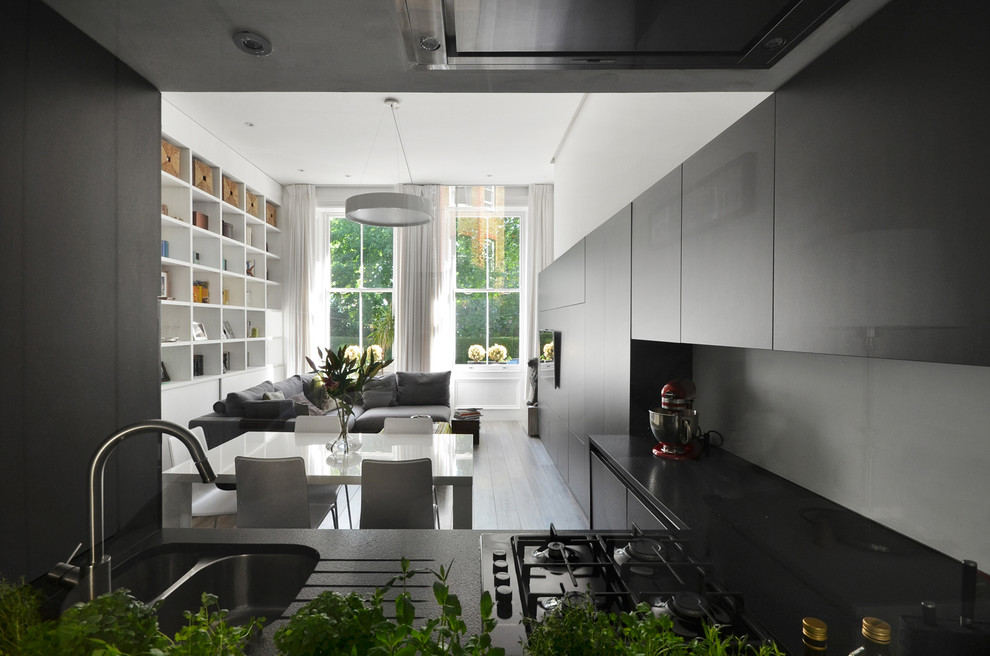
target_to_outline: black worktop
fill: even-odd
[[[743,593],[747,608],[758,615],[790,653],[800,653],[800,622],[803,616],[817,616],[829,624],[829,652],[848,653],[858,642],[859,621],[867,615],[887,620],[896,630],[902,615],[920,615],[921,601],[934,601],[941,618],[960,616],[961,563],[721,449],[713,447],[695,461],[675,461],[656,457],[651,453],[656,440],[628,435],[608,435],[591,437],[592,452],[647,506],[690,530],[696,555],[710,561],[715,575],[729,587]],[[986,585],[980,585],[976,619],[990,619],[990,602]]]

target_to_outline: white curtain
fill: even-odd
[[[538,356],[538,322],[537,291],[538,273],[553,261],[553,210],[554,204],[553,185],[547,184],[529,185],[527,220],[522,225],[521,291],[524,300],[521,319],[523,324],[520,353],[526,356],[519,359],[525,364],[532,358]],[[532,398],[533,390],[528,389],[527,398]]]
[[[282,261],[284,278],[283,287],[283,312],[285,361],[288,375],[310,371],[304,356],[317,360],[316,348],[329,346],[325,267],[329,242],[327,221],[317,217],[315,187],[311,185],[289,185],[284,188],[285,207],[282,214],[286,217]]]
[[[395,229],[394,277],[395,348],[396,370],[422,372],[447,369],[442,353],[445,349],[437,344],[448,329],[452,302],[444,300],[443,296],[452,294],[448,271],[452,248],[447,242],[452,238],[452,231],[447,231],[441,185],[399,185],[398,191],[425,197],[433,205],[434,221],[424,225]]]

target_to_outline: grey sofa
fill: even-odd
[[[295,417],[301,414],[315,415],[336,414],[336,409],[324,413],[311,399],[313,374],[302,374],[277,382],[267,381],[245,390],[228,394],[225,399],[214,404],[214,412],[190,420],[189,427],[201,426],[205,432],[208,446],[212,448],[250,430],[294,431]],[[360,398],[356,400],[349,430],[356,432],[380,432],[387,417],[408,417],[414,415],[430,415],[434,421],[449,421],[451,413],[450,404],[450,371],[428,373],[398,372],[377,377],[368,382]]]

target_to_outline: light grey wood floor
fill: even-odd
[[[473,525],[476,530],[546,530],[551,522],[559,529],[587,529],[588,521],[572,496],[539,438],[529,437],[520,423],[512,421],[487,421],[482,419],[479,444],[474,450]],[[234,516],[194,517],[193,526],[203,528],[234,528],[236,523]],[[451,501],[448,489],[440,487],[439,492],[440,522],[442,528],[451,528]],[[353,527],[357,528],[360,514],[360,486],[349,486]],[[348,528],[347,506],[342,493],[338,502],[340,528]],[[329,516],[320,528],[333,528]]]

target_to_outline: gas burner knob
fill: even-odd
[[[495,560],[493,564],[493,573],[508,572],[508,565],[506,560]]]
[[[511,580],[508,572],[494,572],[494,581],[496,588],[503,586],[508,587]]]
[[[507,556],[507,552],[504,550],[492,550],[493,560],[497,561],[502,560],[506,560]]]
[[[502,619],[509,619],[512,615],[512,590],[510,586],[506,585],[498,585],[495,590],[496,612],[497,616]]]

